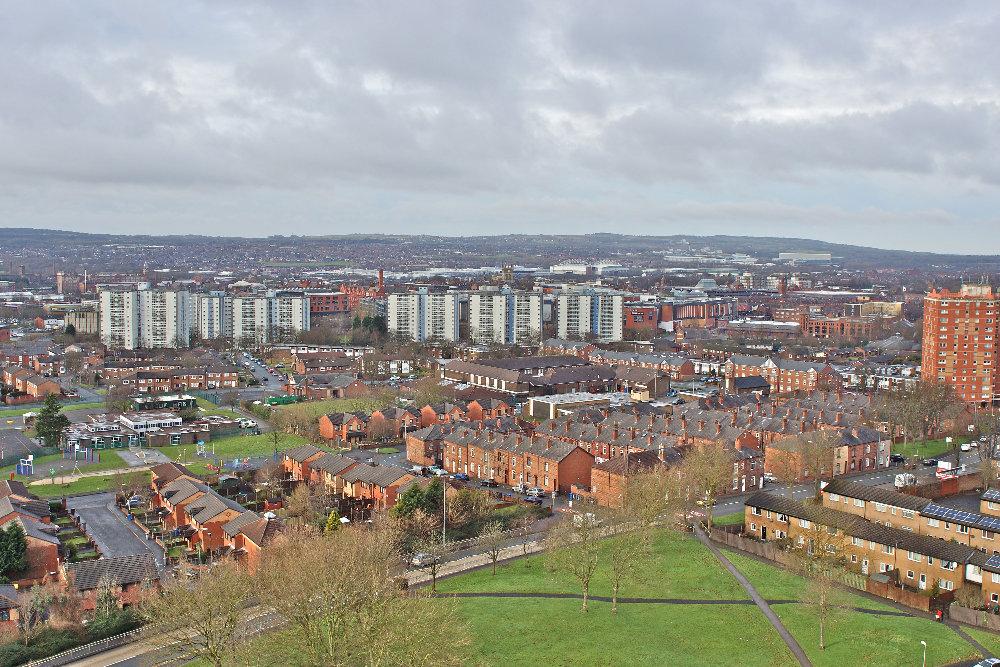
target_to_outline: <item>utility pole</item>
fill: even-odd
[[[442,484],[443,492],[443,499],[442,544],[443,546],[446,542],[446,533],[447,511],[447,482],[443,480]]]

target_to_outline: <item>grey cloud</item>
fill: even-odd
[[[532,231],[543,217],[546,224],[575,226],[573,207],[595,230],[615,219],[604,208],[620,206],[634,219],[697,223],[728,216],[765,232],[819,216],[843,230],[890,223],[902,218],[922,227],[990,221],[1000,201],[1000,47],[996,38],[1000,8],[989,2],[651,2],[437,2],[211,3],[14,3],[0,32],[0,187],[3,224],[113,227],[138,211],[175,216],[178,231],[204,213],[222,230],[246,230],[238,205],[253,190],[262,203],[254,218],[295,204],[295,220],[309,233],[311,210],[318,221],[349,214],[399,229],[437,221],[502,222],[507,230]],[[538,210],[539,203],[572,201],[578,206]],[[32,198],[59,204],[42,215]],[[98,206],[103,197],[120,197],[120,207]],[[892,197],[872,193],[882,185]]]

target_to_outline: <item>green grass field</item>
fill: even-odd
[[[40,408],[42,404],[34,404],[29,406],[21,406],[14,408],[0,410],[0,419],[5,418],[21,416],[27,412],[37,412]],[[104,402],[81,402],[79,403],[62,403],[61,406],[63,412],[75,410],[103,408]]]
[[[225,459],[270,455],[274,452],[274,440],[270,433],[259,435],[246,435],[223,438],[207,443],[207,448],[211,453],[213,444],[216,456]],[[153,448],[171,459],[182,463],[191,469],[195,474],[208,474],[208,460],[196,457],[197,445],[177,445]],[[278,447],[279,451],[307,443],[307,438],[292,434],[282,434]]]
[[[79,462],[79,472],[91,472],[105,470],[111,470],[128,466],[115,450],[101,450],[100,455],[100,461],[95,463],[89,463]],[[48,476],[48,471],[52,464],[62,460],[61,454],[54,454],[34,458],[34,465],[36,474],[34,478],[17,477],[24,480]],[[12,465],[0,468],[0,474],[6,479],[11,472],[15,471],[16,466]]]
[[[739,525],[744,522],[744,514],[741,512],[734,513],[719,517],[713,517],[713,525],[718,526],[724,526]]]
[[[45,485],[33,485],[28,488],[31,492],[43,498],[49,498],[67,496],[100,491],[111,491],[116,477],[112,475],[106,475],[83,478],[67,484]],[[148,472],[143,472],[148,482],[150,476]]]
[[[775,665],[796,664],[792,656],[756,606],[736,604],[622,604],[618,616],[610,614],[610,602],[592,602],[590,613],[582,614],[579,601],[562,599],[464,598],[457,601],[473,637],[470,664],[544,664],[569,665],[722,664]],[[920,639],[928,642],[928,665],[940,665],[976,657],[973,647],[948,628],[926,618],[883,616],[855,611],[852,607],[891,612],[891,605],[848,592],[837,593],[842,608],[827,631],[827,650],[818,649],[818,625],[810,607],[797,604],[773,604],[773,608],[816,665],[836,667],[858,664],[902,665],[920,663]],[[664,531],[657,535],[648,558],[636,568],[638,574],[622,587],[621,596],[746,601],[746,593],[708,550],[691,537]],[[442,592],[531,592],[580,593],[578,584],[565,574],[546,571],[543,558],[537,556],[504,564],[494,578],[486,568],[441,581],[437,589]],[[806,593],[806,581],[775,567],[732,552],[726,553],[757,587],[765,598],[800,600]],[[609,595],[610,588],[606,564],[600,565],[592,583],[592,595]]]
[[[275,411],[286,411],[296,414],[304,414],[312,418],[316,419],[325,414],[340,412],[350,412],[359,411],[370,412],[372,408],[372,399],[330,399],[318,401],[309,401],[292,405],[275,407]]]
[[[920,442],[909,442],[905,444],[901,443],[893,444],[892,449],[892,453],[908,457],[912,456],[916,456],[920,458],[935,457],[949,452],[949,446],[943,439]]]

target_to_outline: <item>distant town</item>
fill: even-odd
[[[664,623],[677,629],[619,664],[679,664],[693,634],[705,634],[699,655],[730,659],[748,631],[773,664],[825,664],[850,651],[854,664],[941,664],[988,659],[1000,645],[1000,354],[997,347],[1000,259],[903,253],[799,240],[726,237],[481,237],[458,239],[392,236],[244,239],[121,237],[7,229],[0,237],[0,460],[0,610],[3,664],[115,664],[127,660],[183,664],[280,664],[292,650],[308,664],[499,664],[522,643],[544,643],[559,623],[572,635],[587,623]],[[555,638],[542,655],[561,664],[615,664],[597,639]],[[489,619],[515,616],[505,596],[525,603],[500,638]],[[652,617],[629,616],[642,605]],[[394,656],[380,661],[373,645]]]

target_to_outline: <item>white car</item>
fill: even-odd
[[[971,444],[969,443],[962,443],[960,446],[960,450],[963,452],[967,452],[971,451]]]
[[[525,492],[526,495],[530,497],[543,497],[547,494],[544,489],[537,487],[531,487],[533,488],[528,488]]]
[[[772,484],[778,481],[777,477],[773,473],[765,472],[762,477],[764,482],[768,484]]]

